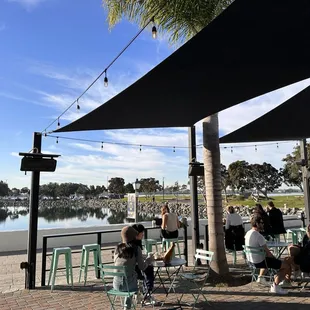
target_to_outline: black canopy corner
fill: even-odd
[[[260,95],[310,77],[310,0],[236,0],[219,16],[199,33],[147,74],[132,85],[110,100],[85,116],[55,131],[59,132],[112,129],[171,127],[186,127],[191,126],[205,117]]]
[[[254,142],[273,141],[298,140],[310,137],[310,128],[309,124],[310,114],[310,85],[308,87],[269,112],[250,123],[231,133],[220,138],[220,143],[231,143]]]

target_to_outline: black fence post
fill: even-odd
[[[98,232],[97,235],[97,243],[100,247],[100,252],[99,250],[98,256],[100,255],[101,256],[101,232]],[[96,276],[98,280],[99,279],[101,278],[100,275],[100,269],[98,268],[96,268],[97,272]],[[99,259],[98,257],[97,265],[98,267],[99,265]]]
[[[208,252],[209,248],[209,239],[208,228],[208,224],[206,224],[205,227],[205,237],[204,235],[205,250],[207,250]]]
[[[187,225],[184,225],[184,254],[186,262],[186,264],[184,265],[188,266],[188,240]]]
[[[43,236],[42,254],[42,260],[41,277],[41,285],[42,287],[45,286],[46,272],[46,264],[47,246],[47,237]]]

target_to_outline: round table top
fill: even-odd
[[[154,267],[178,267],[186,264],[186,260],[181,258],[177,258],[175,257],[167,264],[162,261],[163,260],[154,261],[153,264]]]
[[[292,243],[277,241],[279,242],[275,241],[270,241],[266,243],[268,247],[286,247],[290,245]]]

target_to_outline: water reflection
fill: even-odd
[[[57,227],[69,227],[76,226],[78,222],[85,222],[89,225],[95,225],[116,224],[129,222],[126,220],[127,212],[100,207],[82,207],[78,205],[64,205],[44,204],[44,206],[39,207],[38,217],[39,215],[39,222],[43,223],[40,228],[52,228],[56,226],[48,224],[57,222]],[[28,216],[29,212],[29,207],[23,206],[16,207],[10,206],[5,206],[0,203],[0,229],[12,230],[17,229],[27,229]],[[154,218],[153,214],[142,213],[138,216],[139,221],[148,221]]]

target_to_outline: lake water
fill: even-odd
[[[123,223],[127,215],[123,212],[114,212],[104,208],[89,209],[61,208],[51,208],[47,209],[39,210],[38,225],[38,229],[49,228],[67,228],[89,226],[95,226]],[[0,209],[0,231],[23,230],[28,229],[29,217],[28,209],[23,207],[8,207],[4,209]]]

